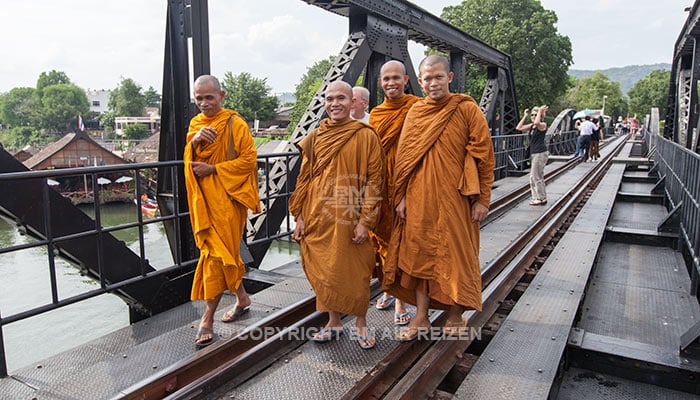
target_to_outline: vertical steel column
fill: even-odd
[[[449,86],[450,92],[455,93],[464,93],[466,85],[465,84],[466,58],[466,53],[459,51],[450,52],[449,59],[450,57],[450,66],[451,70],[454,74],[453,79]]]
[[[208,0],[192,0],[191,8],[191,30],[190,35],[192,39],[193,67],[193,75],[195,79],[200,76],[206,74],[210,74],[211,69],[210,64],[209,30],[208,23]]]
[[[697,132],[693,133],[698,123],[698,102],[697,83],[700,78],[700,44],[697,38],[693,38],[692,71],[690,75],[690,79],[688,113],[688,119],[686,127],[686,139],[685,143],[680,143],[685,147],[692,150],[695,148],[694,143],[697,143]]]
[[[165,51],[161,113],[161,130],[159,148],[159,161],[182,160],[189,120],[195,113],[194,105],[190,102],[190,86],[187,25],[186,19],[189,11],[185,0],[169,0],[167,11]],[[158,172],[158,198],[159,208],[164,216],[172,215],[176,212],[188,210],[186,187],[184,181],[184,174],[181,168],[160,168]],[[194,242],[188,216],[184,216],[178,221],[164,223],[174,261],[175,260],[185,261],[197,258],[199,253]],[[197,50],[200,59],[197,63],[197,69],[203,71],[208,64],[208,45],[206,50]],[[207,12],[199,7],[201,2],[195,1],[195,10],[200,15]],[[197,22],[195,31],[201,30],[206,23]],[[200,35],[197,40],[207,39]]]

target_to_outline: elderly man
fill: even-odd
[[[375,262],[373,245],[368,239],[368,230],[374,228],[379,216],[384,163],[380,144],[376,134],[368,125],[349,118],[353,102],[352,87],[344,81],[330,83],[325,93],[325,107],[328,117],[297,145],[303,158],[295,190],[290,199],[289,208],[296,222],[293,238],[299,241],[304,271],[316,294],[318,310],[329,312],[329,321],[314,337],[315,342],[327,342],[339,336],[343,331],[341,312],[356,316],[356,339],[362,349],[373,348],[375,339],[366,325],[366,314],[369,303],[369,285]]]
[[[419,63],[420,83],[427,97],[412,105],[403,126],[395,163],[393,199],[398,217],[392,232],[384,272],[383,288],[400,299],[416,305],[416,317],[399,331],[398,340],[412,340],[430,328],[428,309],[434,308],[447,310],[447,320],[443,330],[445,334],[460,334],[466,330],[466,322],[462,316],[465,309],[480,310],[482,306],[479,258],[479,243],[480,223],[488,214],[495,161],[492,143],[487,122],[477,103],[467,95],[449,93],[449,84],[453,77],[447,58],[432,54]]]
[[[369,114],[365,111],[369,103],[369,97],[370,95],[369,90],[361,86],[357,86],[352,88],[353,98],[353,103],[351,111],[351,118],[362,122],[369,123]]]
[[[409,80],[404,64],[399,61],[392,60],[385,63],[380,70],[379,84],[384,93],[384,102],[371,110],[369,123],[376,130],[381,142],[383,151],[386,158],[386,167],[387,173],[384,182],[380,221],[376,229],[371,232],[371,236],[376,246],[379,259],[383,266],[386,259],[387,248],[390,238],[395,213],[392,200],[390,196],[393,190],[393,179],[394,165],[401,131],[406,116],[411,106],[421,98],[410,94],[404,94],[405,87]],[[385,292],[377,303],[376,308],[385,309],[390,307],[394,302],[394,324],[401,326],[410,323],[411,316],[406,310],[403,302]]]
[[[225,94],[216,78],[209,75],[203,75],[196,79],[194,86],[194,98],[197,106],[201,112],[190,121],[184,155],[185,175],[191,223],[196,244],[200,251],[200,257],[195,272],[191,295],[191,300],[206,300],[206,308],[201,320],[195,343],[199,348],[214,342],[213,326],[214,315],[224,290],[236,293],[236,303],[233,309],[224,314],[222,322],[230,322],[247,310],[251,302],[242,284],[245,267],[239,253],[240,243],[245,227],[248,208],[254,212],[260,212],[257,182],[257,153],[247,124],[235,111],[221,108]]]

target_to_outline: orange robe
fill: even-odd
[[[305,226],[305,236],[300,242],[302,265],[317,298],[317,310],[322,311],[334,311],[364,317],[369,305],[369,285],[374,265],[374,248],[369,240],[359,244],[351,243],[355,228],[360,222],[369,229],[374,228],[379,216],[383,167],[383,157],[377,134],[366,124],[353,120],[337,123],[325,118],[319,128],[313,131],[298,144],[303,159],[295,190],[289,201],[289,210],[295,216],[302,216]]]
[[[393,180],[394,166],[401,130],[406,116],[411,106],[421,98],[410,94],[406,94],[396,101],[385,98],[384,102],[371,110],[369,122],[376,131],[380,139],[386,162],[386,173],[382,190],[383,196],[381,207],[380,219],[371,236],[375,243],[380,261],[384,262],[395,215],[395,209],[390,195],[393,191]]]
[[[483,114],[474,100],[469,95],[449,94],[439,101],[426,98],[416,103],[409,111],[401,134],[396,161],[393,200],[395,205],[406,198],[406,219],[396,218],[384,270],[383,289],[412,304],[416,304],[415,289],[429,295],[431,308],[445,309],[454,304],[462,305],[468,309],[481,310],[481,278],[479,262],[479,222],[471,222],[471,205],[476,201],[489,208],[495,162],[493,148],[488,126]]]
[[[223,109],[211,118],[200,113],[191,120],[183,159],[191,223],[196,244],[200,251],[200,256],[194,276],[191,294],[191,300],[212,300],[226,290],[234,292],[242,282],[245,266],[240,256],[240,243],[245,227],[248,208],[256,213],[261,211],[257,183],[257,152],[247,124],[235,111]],[[214,143],[203,145],[192,148],[191,139],[204,126],[212,126],[217,130],[218,134]],[[216,165],[216,173],[202,178],[196,178],[191,165],[191,160]],[[230,138],[228,122],[230,116],[235,116],[232,122],[233,145],[237,155],[236,159],[228,160],[228,151]]]

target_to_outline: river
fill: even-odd
[[[106,294],[4,326],[3,332],[8,371],[39,363],[44,359],[129,325],[128,306],[116,295]],[[46,247],[40,247],[0,255],[0,315],[7,316],[35,307],[52,303]],[[56,258],[57,287],[60,299],[99,288],[99,283],[81,274],[77,268],[60,258]],[[144,239],[147,259],[156,269],[172,265],[172,259],[162,223],[144,225]],[[269,270],[299,257],[297,244],[285,241],[275,241],[271,247],[259,268]],[[102,224],[106,227],[136,221],[138,210],[135,205],[114,203],[102,207]],[[23,244],[33,240],[22,234],[12,223],[0,218],[0,248]],[[116,236],[138,254],[138,235],[135,229],[114,232]],[[92,206],[80,207],[89,215],[93,215]]]

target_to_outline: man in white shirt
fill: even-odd
[[[351,117],[362,122],[369,123],[369,113],[366,112],[366,108],[369,103],[369,97],[370,95],[369,90],[364,87],[357,86],[352,88],[353,94],[353,105],[351,111]]]
[[[589,116],[586,116],[584,121],[580,124],[579,128],[581,139],[581,145],[580,152],[581,150],[582,159],[584,162],[588,161],[589,155],[590,150],[591,138],[596,128],[595,124],[591,121]]]

